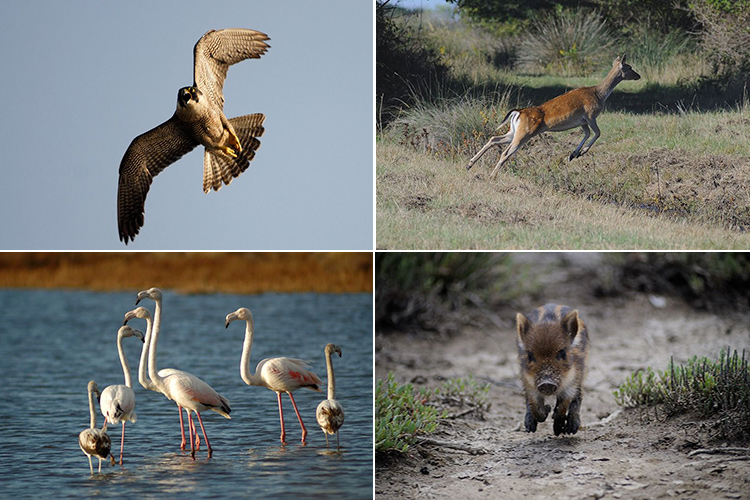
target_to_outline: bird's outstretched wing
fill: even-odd
[[[218,106],[222,109],[224,104],[223,86],[229,66],[246,59],[253,58],[260,58],[270,46],[265,43],[270,38],[265,34],[254,30],[234,28],[234,29],[212,30],[203,35],[196,44],[194,48],[194,84]]]
[[[174,116],[172,118],[153,129],[135,138],[126,151],[119,168],[118,198],[118,227],[120,240],[126,243],[135,238],[144,222],[144,204],[152,179],[165,168],[199,145],[188,132],[185,124]]]

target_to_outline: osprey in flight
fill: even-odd
[[[194,47],[194,85],[178,90],[176,111],[170,119],[153,129],[135,138],[126,151],[119,168],[118,196],[118,220],[119,238],[126,244],[136,236],[144,223],[144,204],[152,179],[168,166],[201,144],[205,147],[203,178],[203,189],[206,193],[213,189],[217,191],[222,187],[222,182],[228,185],[247,168],[260,144],[259,138],[264,132],[263,122],[266,116],[259,113],[227,119],[223,111],[224,100],[223,86],[229,66],[246,59],[261,57],[270,46],[264,42],[270,38],[262,32],[246,29],[226,29],[217,31],[212,30],[203,35]]]

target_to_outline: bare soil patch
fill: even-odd
[[[650,366],[663,370],[671,357],[682,363],[694,355],[717,356],[722,346],[750,350],[750,316],[738,313],[717,315],[695,310],[677,300],[668,298],[666,307],[656,308],[645,294],[601,298],[593,295],[590,283],[597,258],[590,254],[526,254],[539,269],[546,296],[544,301],[562,303],[578,308],[590,331],[591,351],[581,412],[582,428],[575,436],[554,437],[550,418],[531,434],[520,430],[525,410],[518,374],[514,320],[516,309],[525,312],[541,304],[524,298],[515,307],[496,311],[502,328],[482,329],[470,326],[442,336],[418,331],[376,335],[376,378],[384,378],[392,370],[399,381],[435,387],[448,378],[470,376],[491,384],[489,396],[492,406],[481,421],[468,413],[446,420],[426,443],[411,449],[407,457],[377,456],[375,493],[382,498],[674,498],[750,498],[750,459],[730,453],[709,454],[695,451],[737,444],[716,442],[712,428],[688,415],[667,419],[652,412],[620,411],[611,392],[634,370]]]

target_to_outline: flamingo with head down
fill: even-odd
[[[327,400],[321,402],[318,406],[316,412],[316,417],[317,421],[324,433],[327,449],[329,445],[328,440],[328,434],[336,434],[337,440],[337,450],[340,449],[338,431],[344,422],[344,411],[342,406],[335,398],[335,381],[332,360],[332,356],[335,351],[341,358],[342,352],[339,346],[330,343],[325,346],[325,351],[327,367],[328,387]]]
[[[283,392],[289,395],[302,430],[302,443],[305,443],[307,432],[292,394],[294,390],[305,387],[321,393],[319,386],[322,382],[318,376],[310,370],[308,362],[299,359],[282,357],[264,359],[258,363],[255,374],[250,373],[249,363],[254,331],[252,314],[249,309],[242,307],[226,316],[225,327],[235,320],[246,320],[246,328],[240,367],[240,373],[245,384],[265,387],[277,393],[281,430],[280,441],[286,443],[281,395]]]
[[[212,457],[212,448],[206,434],[200,412],[207,410],[212,410],[229,419],[231,410],[229,401],[218,393],[208,384],[194,375],[180,370],[170,369],[166,371],[157,371],[157,349],[160,326],[162,292],[157,288],[152,288],[138,293],[136,305],[145,298],[153,299],[156,304],[155,319],[153,323],[149,341],[148,365],[148,374],[155,389],[169,399],[174,400],[180,409],[180,417],[182,408],[188,410],[188,418],[190,429],[196,429],[189,411],[193,411],[197,416],[208,450],[208,458]],[[195,458],[196,445],[194,447],[191,430],[191,456]]]
[[[106,432],[106,421],[101,429],[96,429],[96,412],[94,406],[94,397],[99,397],[100,393],[97,384],[92,379],[87,385],[90,415],[90,427],[82,431],[79,435],[79,446],[89,461],[91,473],[93,476],[93,468],[91,456],[96,456],[99,460],[99,468],[98,472],[101,473],[101,463],[102,459],[110,458],[113,466],[115,462],[110,452],[111,448],[111,441]]]

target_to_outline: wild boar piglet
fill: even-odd
[[[546,304],[525,315],[520,313],[516,315],[518,352],[521,369],[521,377],[525,393],[526,403],[525,427],[527,432],[536,432],[537,423],[545,421],[551,409],[545,402],[546,396],[556,396],[556,404],[553,414],[553,429],[555,435],[577,433],[580,425],[580,409],[582,394],[582,384],[586,369],[588,334],[585,326],[577,311],[567,306],[554,304]]]

